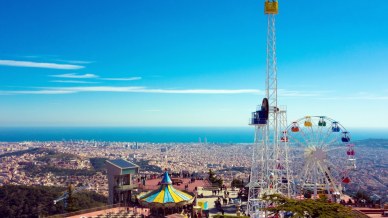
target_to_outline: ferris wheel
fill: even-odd
[[[355,161],[355,154],[354,145],[350,143],[351,139],[350,133],[338,122],[330,118],[323,116],[307,116],[294,122],[288,126],[281,137],[281,142],[289,144],[294,157],[291,165],[294,172],[294,191],[297,196],[305,195],[305,197],[312,194],[315,198],[319,194],[342,195],[345,185],[351,182],[350,172],[356,168]]]

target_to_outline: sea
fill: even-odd
[[[139,142],[162,143],[193,143],[197,142],[218,143],[252,143],[254,139],[254,128],[244,127],[0,127],[0,141],[5,142],[36,141],[59,141],[82,140],[90,140],[112,142]],[[388,139],[388,129],[347,129],[351,134],[352,140],[375,139]]]

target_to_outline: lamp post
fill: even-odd
[[[195,202],[193,208],[193,216],[195,212],[200,212],[201,208],[202,207],[198,206],[198,199],[197,201],[198,194],[198,190],[196,190],[198,189],[194,190],[195,198]]]

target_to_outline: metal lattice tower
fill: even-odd
[[[250,122],[255,128],[255,139],[253,148],[251,172],[249,186],[247,213],[252,217],[267,217],[266,213],[262,212],[262,208],[268,206],[268,202],[264,201],[261,197],[265,194],[273,194],[278,193],[290,196],[290,177],[288,157],[288,147],[287,143],[288,139],[283,137],[283,131],[287,126],[286,108],[279,109],[277,99],[277,72],[276,49],[276,37],[275,18],[278,11],[278,4],[277,0],[266,0],[265,5],[265,13],[268,17],[267,46],[266,90],[266,98],[264,98],[261,106],[256,111],[252,113],[252,118]]]

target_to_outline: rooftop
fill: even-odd
[[[132,168],[136,168],[140,167],[135,164],[126,160],[122,159],[116,159],[114,160],[107,160],[107,162],[118,167],[122,169]]]

